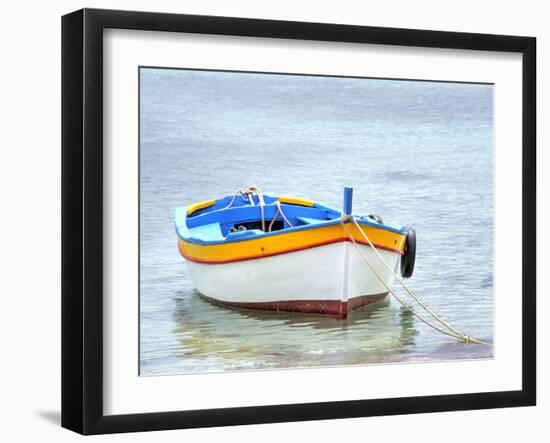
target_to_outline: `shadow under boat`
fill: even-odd
[[[218,352],[229,358],[229,354],[234,353],[236,358],[238,353],[260,355],[264,353],[276,354],[282,348],[296,344],[292,351],[306,353],[313,348],[319,349],[330,348],[334,351],[338,346],[342,352],[364,352],[367,358],[379,356],[383,359],[389,356],[402,354],[412,345],[418,332],[415,326],[415,319],[409,311],[391,304],[388,298],[378,302],[358,308],[351,312],[346,319],[338,319],[327,315],[280,311],[258,310],[216,306],[202,299],[197,291],[185,294],[181,293],[176,301],[175,320],[177,326],[175,332],[179,338],[181,348],[186,355],[211,355]]]

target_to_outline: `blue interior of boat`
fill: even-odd
[[[341,211],[333,208],[315,203],[311,207],[298,204],[279,203],[285,217],[280,214],[276,205],[277,197],[264,196],[264,209],[265,231],[262,230],[261,217],[261,210],[257,196],[252,196],[252,202],[240,195],[228,196],[218,200],[213,204],[198,210],[189,215],[187,207],[176,208],[175,220],[177,233],[183,239],[190,242],[202,244],[213,244],[245,240],[261,236],[276,235],[283,232],[314,228],[324,225],[340,224]],[[389,226],[383,225],[368,217],[358,217],[359,223],[367,225],[378,226],[391,231],[402,232],[401,230]],[[271,232],[266,231],[273,220]]]

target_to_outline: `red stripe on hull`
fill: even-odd
[[[351,311],[360,307],[383,300],[389,293],[383,293],[377,294],[355,297],[347,301],[331,300],[307,300],[285,301],[263,302],[229,302],[216,299],[200,294],[200,297],[213,304],[220,306],[234,308],[296,312],[314,314],[325,314],[333,316],[340,319],[345,319]]]

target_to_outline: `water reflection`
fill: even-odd
[[[200,371],[273,368],[368,363],[398,360],[407,347],[413,344],[417,332],[414,317],[406,310],[392,305],[388,299],[353,311],[344,321],[324,315],[242,309],[234,309],[215,306],[203,300],[195,290],[190,294],[182,291],[177,294],[174,316],[176,328],[178,364],[180,370],[192,372]]]

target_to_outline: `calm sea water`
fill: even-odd
[[[379,214],[386,222],[417,229],[417,257],[414,275],[408,282],[429,306],[472,336],[493,341],[493,86],[486,85],[149,69],[140,70],[141,89],[140,138],[140,246],[141,250],[140,289],[140,358],[142,375],[418,361],[483,358],[493,357],[491,347],[461,344],[426,327],[393,299],[355,311],[346,321],[315,315],[232,310],[214,306],[200,299],[194,290],[189,270],[178,252],[172,216],[176,207],[233,193],[242,186],[257,185],[268,195],[298,195],[340,208],[343,186],[353,186],[355,214]]]

